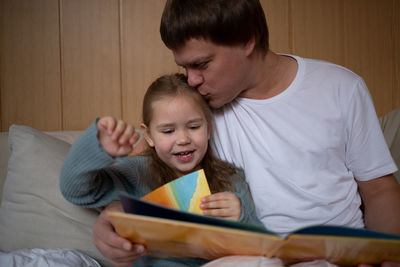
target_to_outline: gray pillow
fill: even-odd
[[[76,249],[97,260],[103,265],[109,264],[98,251],[91,241],[91,227],[98,215],[98,211],[78,207],[66,201],[62,196],[59,189],[59,175],[64,160],[71,145],[30,127],[13,125],[9,129],[9,145],[11,152],[8,166],[7,177],[5,182],[0,210],[0,250],[6,252],[26,248],[65,248]]]
[[[396,108],[396,109],[388,113],[380,118],[379,119],[384,136],[387,143],[392,156],[399,169],[400,167],[400,108]],[[394,175],[400,184],[400,171],[397,171]]]

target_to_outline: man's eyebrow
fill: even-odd
[[[191,66],[196,65],[209,61],[214,57],[212,56],[203,56],[205,57],[201,57],[191,60],[189,60],[185,62],[177,62],[176,61],[177,65],[184,67],[187,66]]]

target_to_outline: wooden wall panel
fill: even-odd
[[[290,17],[289,0],[261,0],[264,11],[266,17],[269,30],[269,41],[270,49],[275,52],[280,53],[293,54],[290,39],[290,33],[291,29],[290,24]]]
[[[138,1],[136,0],[123,0],[122,17],[122,68],[123,96],[122,100],[123,106],[123,118],[135,125],[139,125],[141,121],[141,114],[142,102],[145,92],[152,81],[163,74],[177,72],[179,69],[175,63],[171,51],[165,47],[160,37],[159,28],[162,11],[164,7],[165,1],[155,0]]]
[[[0,1],[0,131],[3,131],[3,128],[5,128],[4,132],[5,131],[7,131],[8,127],[8,125],[3,125],[3,116],[2,93],[4,89],[2,91],[2,85],[3,87],[2,80],[2,76],[4,76],[3,71],[5,71],[5,68],[2,68],[2,67],[4,63],[1,59],[5,57],[2,55],[4,52],[3,47],[4,43],[3,39],[5,38],[4,29],[3,25],[6,23],[4,14],[5,10],[5,5],[4,1]]]
[[[343,14],[343,0],[295,0],[291,1],[292,31],[292,45],[294,54],[304,57],[327,60],[334,63],[344,65]]]
[[[345,66],[360,75],[365,81],[373,98],[378,115],[382,115],[393,109],[392,102],[392,94],[394,89],[394,64],[392,26],[393,20],[392,16],[393,0],[353,0],[351,1],[344,1],[345,27]]]
[[[394,43],[393,50],[394,60],[392,69],[394,73],[393,89],[392,98],[392,108],[400,106],[400,1],[396,0],[393,0],[393,13],[392,18],[393,20],[392,25],[393,45]],[[390,103],[385,103],[386,106]]]
[[[0,67],[1,83],[1,130],[6,132],[11,124],[22,124],[32,126],[42,130],[55,130],[61,128],[60,89],[59,33],[58,2],[53,0],[2,0],[1,19]]]
[[[162,74],[182,71],[174,63],[172,53],[163,45],[159,33],[159,23],[165,0],[12,0],[0,0],[0,125],[3,132],[13,123],[29,125],[42,130],[75,129],[84,129],[93,121],[94,117],[108,114],[122,118],[136,125],[140,123],[142,98],[151,81]],[[379,116],[400,106],[400,1],[396,0],[260,0],[266,14],[270,32],[270,48],[276,52],[297,54],[301,56],[323,59],[346,66],[364,78],[369,88]]]
[[[120,54],[119,19],[119,0],[61,0],[62,58],[63,84],[63,129],[85,129],[97,116],[110,115],[121,117],[121,87]]]

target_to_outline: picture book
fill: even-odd
[[[142,199],[147,201],[171,208],[195,213],[202,214],[200,207],[200,202],[202,197],[206,196],[211,194],[206,177],[202,168],[201,170],[193,172],[178,179],[176,179],[160,187],[148,194],[142,197]]]
[[[319,259],[326,259],[335,264],[346,266],[351,266],[359,263],[378,264],[384,261],[400,262],[400,237],[366,230],[335,226],[314,226],[301,229],[287,236],[281,236],[264,228],[232,221],[210,217],[180,209],[176,203],[171,206],[164,205],[157,200],[152,204],[147,197],[141,199],[125,194],[121,194],[121,200],[125,213],[119,212],[107,212],[116,230],[121,236],[146,246],[150,255],[161,257],[198,257],[212,260],[220,257],[232,255],[250,255],[270,257],[279,257],[286,264]],[[195,195],[192,184],[192,188],[187,195],[190,199]],[[197,171],[195,176],[200,175]]]

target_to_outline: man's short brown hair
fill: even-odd
[[[163,11],[160,28],[161,37],[166,46],[171,49],[175,50],[184,45],[186,41],[192,38],[208,40],[216,44],[231,46],[246,44],[251,38],[255,37],[255,49],[263,54],[267,53],[269,46],[268,33],[268,29],[263,9],[259,0],[168,0]]]

